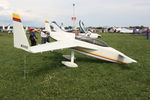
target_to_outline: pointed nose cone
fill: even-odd
[[[121,53],[120,52],[118,59],[123,62],[126,63],[137,63],[137,61]]]
[[[131,63],[137,63],[137,61],[133,59],[131,59]]]
[[[129,57],[128,57],[127,61],[126,59],[127,63],[137,63],[137,61]]]
[[[137,63],[137,61],[132,59],[134,63]]]

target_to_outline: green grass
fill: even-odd
[[[109,99],[116,100],[146,100],[150,99],[150,40],[146,40],[146,36],[142,35],[122,34],[111,34],[107,33],[102,35],[102,39],[106,42],[112,47],[124,53],[135,60],[139,63],[127,64],[120,64],[112,63],[93,58],[83,55],[76,53],[75,55],[77,59],[75,62],[80,66],[77,68],[69,68],[61,64],[61,61],[66,60],[62,56],[62,54],[68,54],[70,53],[69,49],[53,51],[54,52],[47,52],[43,53],[35,54],[28,53],[13,47],[13,36],[11,35],[8,36],[6,33],[0,33],[0,99],[3,100],[101,100],[111,100]],[[27,60],[26,69],[26,81],[24,78],[24,55],[26,55],[26,62]]]

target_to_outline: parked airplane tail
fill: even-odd
[[[62,30],[58,24],[54,21],[53,20],[52,25],[54,29],[54,31],[59,32],[64,32],[64,30]]]
[[[83,22],[80,20],[79,23],[80,29],[82,34],[83,33],[87,33],[84,26]]]
[[[45,30],[51,33],[50,25],[48,20],[45,20]]]
[[[28,40],[26,36],[26,34],[23,27],[20,16],[18,14],[14,14],[13,12],[13,28],[14,36],[13,34],[14,38],[14,47],[25,50],[25,51],[29,51],[30,48]]]
[[[7,31],[11,30],[10,29],[10,23],[7,28]]]
[[[61,23],[61,29],[65,31],[65,28],[63,23]]]
[[[3,29],[2,27],[3,31],[5,30],[5,26],[3,24]]]

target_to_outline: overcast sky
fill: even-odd
[[[21,17],[24,25],[27,26],[44,26],[44,20],[47,19],[51,21],[56,21],[59,25],[62,21],[63,22],[65,26],[72,25],[72,23],[71,18],[73,14],[73,3],[75,3],[75,13],[77,18],[76,25],[77,26],[78,25],[78,21],[80,20],[84,21],[85,26],[131,26],[140,25],[149,26],[150,28],[150,0],[0,0],[0,25],[7,25],[11,23],[12,23],[12,14],[13,12],[19,14],[20,14]]]

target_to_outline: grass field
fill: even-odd
[[[66,60],[62,56],[62,54],[68,54],[70,53],[69,49],[53,51],[54,52],[47,52],[43,53],[35,54],[28,53],[13,47],[13,36],[11,35],[8,36],[6,33],[0,33],[0,99],[3,100],[149,100],[150,98],[150,40],[146,40],[146,36],[142,35],[122,34],[111,34],[107,33],[102,35],[102,40],[103,40],[112,47],[122,52],[135,60],[139,63],[127,64],[120,64],[112,63],[93,58],[83,55],[76,53],[75,55],[77,59],[75,62],[80,66],[77,68],[68,68],[61,64],[61,61]],[[26,54],[26,67],[24,67],[25,56]],[[24,79],[24,68],[26,75],[26,79]]]

